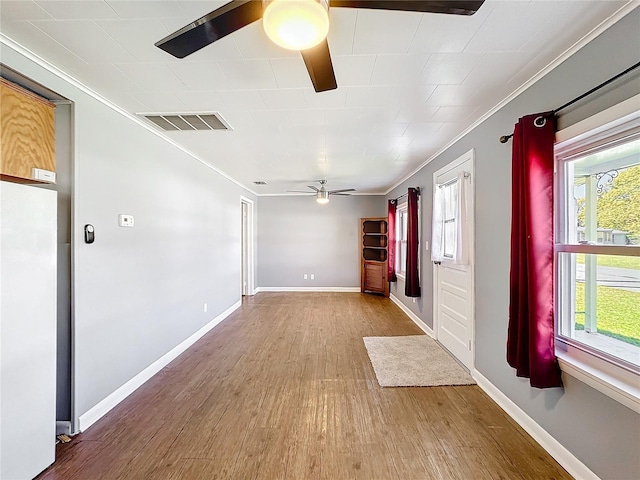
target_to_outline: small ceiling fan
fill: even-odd
[[[320,183],[320,189],[312,185],[306,186],[313,191],[311,192],[307,191],[289,190],[289,192],[296,193],[304,193],[310,195],[315,195],[318,203],[325,204],[329,202],[329,195],[349,196],[351,194],[349,192],[355,192],[356,190],[352,188],[346,189],[331,190],[327,190],[325,186],[328,180],[319,180],[316,182]]]
[[[316,92],[321,92],[337,88],[336,81],[326,36],[329,30],[328,8],[341,7],[406,11],[463,15],[473,15],[480,7],[485,0],[234,0],[198,19],[154,44],[177,58],[183,58],[220,39],[233,32],[262,18],[265,31],[270,39],[282,47],[300,51]]]

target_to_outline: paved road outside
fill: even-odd
[[[633,292],[640,293],[640,269],[632,269],[613,267],[597,266],[597,285],[617,288]],[[577,281],[585,282],[585,264],[576,264],[576,271]]]

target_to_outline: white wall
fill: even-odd
[[[101,103],[72,84],[46,70],[10,48],[2,44],[3,63],[73,101],[74,105],[75,194],[73,216],[75,301],[73,330],[74,418],[78,418],[206,324],[240,300],[240,194],[255,200],[255,196],[140,125]],[[95,243],[88,245],[83,242],[83,226],[93,224],[96,232]],[[134,214],[135,228],[118,227],[118,214]],[[204,132],[215,146],[216,132]],[[206,301],[208,312],[202,310]]]
[[[432,161],[401,185],[389,193],[388,198],[395,198],[409,186],[420,186],[423,190],[422,205],[422,239],[431,239],[432,174],[472,148],[476,149],[475,184],[477,194],[475,208],[476,241],[475,288],[475,366],[478,371],[589,468],[603,479],[636,479],[640,470],[640,415],[572,377],[565,376],[565,388],[540,390],[529,387],[528,380],[518,378],[506,361],[506,344],[509,298],[510,209],[511,191],[511,143],[500,144],[498,138],[511,132],[519,117],[528,114],[552,110],[640,61],[640,50],[637,43],[640,24],[640,9],[631,13],[571,57]],[[639,93],[640,72],[634,73],[561,115],[559,122],[563,127]],[[415,304],[401,295],[397,296],[427,324],[432,327],[432,262],[423,260],[421,267],[422,299]],[[620,48],[631,45],[635,48]]]
[[[322,287],[360,287],[360,218],[387,216],[384,196],[354,195],[350,196],[333,196],[327,205],[318,204],[313,196],[260,197],[258,207],[258,288],[293,287],[317,288]],[[315,275],[315,279],[302,279],[305,273]]]

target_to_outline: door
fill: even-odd
[[[253,229],[254,215],[253,201],[245,197],[241,196],[241,286],[241,296],[254,295],[254,281],[255,277],[254,270],[254,245],[253,241],[254,237]]]
[[[382,263],[365,262],[364,266],[365,270],[365,290],[376,292],[384,293],[385,289],[385,282],[386,280],[384,271],[385,267]]]
[[[434,174],[434,192],[439,189],[439,196],[434,203],[434,222],[441,222],[438,229],[434,223],[434,232],[440,232],[440,241],[432,238],[432,248],[437,248],[440,253],[439,259],[434,262],[434,330],[437,340],[459,360],[470,372],[473,368],[474,302],[473,273],[474,203],[474,152],[472,150]]]

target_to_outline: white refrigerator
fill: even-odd
[[[37,187],[0,181],[0,479],[5,480],[30,480],[55,461],[56,409],[56,267],[57,192]]]

